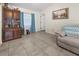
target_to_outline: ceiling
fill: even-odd
[[[54,4],[52,3],[9,3],[9,5],[11,5],[23,8],[28,9],[30,9],[34,11],[41,11],[47,8],[52,5]]]

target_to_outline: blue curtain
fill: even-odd
[[[23,18],[24,13],[22,12],[20,12],[20,26],[22,33],[23,35],[24,33],[24,16]]]
[[[31,27],[30,31],[33,32],[35,32],[35,14],[31,14]]]

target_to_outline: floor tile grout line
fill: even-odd
[[[42,48],[37,46],[39,49],[44,50],[42,49],[41,49]],[[47,56],[49,54],[47,54],[44,52]],[[33,41],[32,43],[34,44]],[[33,37],[33,36],[32,35],[32,37]]]
[[[37,46],[37,47],[43,51],[43,52],[48,55],[49,54],[45,53],[43,49],[42,48]],[[33,44],[37,45],[34,43],[33,43]]]
[[[45,52],[45,55],[48,54],[48,56],[53,54],[49,54],[46,51],[44,51],[43,47],[46,47],[45,45],[41,47],[41,46],[43,43],[50,46],[50,47],[53,47],[52,49],[54,48],[54,49],[56,49],[53,44],[55,44],[55,41],[54,41],[55,39],[53,38],[51,39],[52,36],[50,36],[46,34],[46,35],[44,35],[45,33],[44,32],[37,32],[37,33],[33,33],[32,35],[29,35],[29,36],[25,36],[21,39],[26,40],[27,42],[24,41],[22,42],[24,44],[21,48],[23,47],[23,49],[25,51],[25,54],[29,55],[30,57],[32,54],[28,52],[27,48],[24,47],[25,43],[29,42],[30,44],[33,44],[34,47],[36,45],[35,50],[41,49],[38,52],[40,51],[44,51]],[[8,54],[8,56],[10,56],[10,52],[9,49],[14,47],[9,47],[12,46],[12,45],[10,45],[11,44],[10,42],[7,42],[9,44],[7,45],[8,52],[4,52]],[[74,55],[70,53],[66,53],[66,51],[63,52],[62,53],[61,55],[67,55],[68,54],[69,55],[70,54],[71,55]],[[46,36],[48,40],[45,40],[45,38],[43,38],[43,35],[44,35],[44,37]],[[54,39],[53,41],[53,44],[52,44],[51,40]],[[3,46],[6,46],[6,45],[3,45]],[[57,54],[60,55],[60,53]],[[40,43],[42,41],[42,43]],[[38,44],[37,42],[39,42]],[[13,42],[12,44],[14,44]],[[65,52],[66,54],[64,54]],[[16,43],[19,44],[19,43]],[[16,40],[18,42],[18,41]],[[27,46],[28,47],[28,45]],[[49,39],[50,39],[50,40]],[[19,41],[20,42],[20,41]],[[24,42],[24,43],[23,42]],[[4,43],[3,43],[4,44]],[[40,44],[39,43],[40,43]],[[13,45],[14,46],[14,45]],[[62,50],[62,49],[61,49]],[[28,53],[27,53],[28,52]],[[37,53],[36,53],[37,54]]]
[[[45,41],[43,40],[42,40],[43,42]],[[45,43],[47,43],[46,41]]]
[[[38,39],[49,45],[49,46],[53,46],[48,43],[48,42],[41,39]],[[36,38],[37,38],[37,37],[36,36]]]

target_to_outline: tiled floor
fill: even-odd
[[[22,38],[10,41],[3,43],[1,47],[0,48],[0,55],[5,56],[75,56],[75,55],[57,46],[55,42],[55,37],[53,35],[43,32],[36,32],[38,33],[33,33],[29,35],[23,36]]]

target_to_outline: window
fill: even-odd
[[[31,14],[24,13],[24,28],[26,29],[30,29],[31,25]]]

